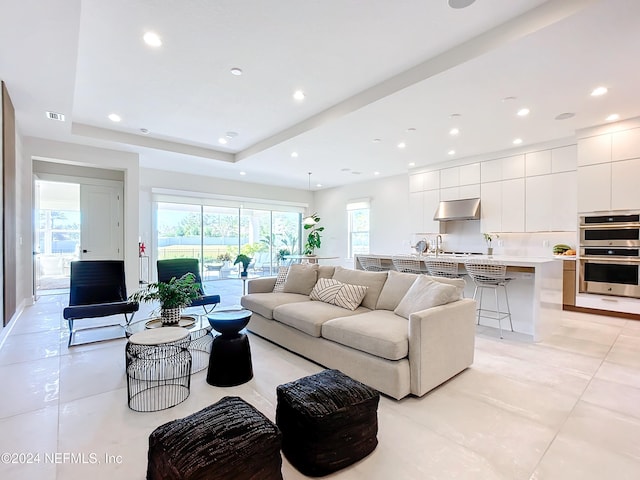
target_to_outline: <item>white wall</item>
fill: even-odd
[[[87,146],[71,144],[32,137],[24,137],[23,142],[23,153],[20,158],[24,164],[25,175],[28,169],[29,184],[31,184],[32,172],[32,159],[41,160],[63,164],[118,170],[122,171],[124,175],[124,254],[127,288],[130,293],[139,287],[138,265],[139,197],[138,193],[139,183],[139,158],[138,154]],[[31,290],[33,271],[29,268],[27,284]],[[26,205],[32,206],[32,200],[30,192],[28,197],[22,198]],[[30,223],[28,233],[24,238],[32,239],[32,226]],[[22,215],[30,219],[31,215]]]
[[[315,195],[314,209],[322,219],[320,225],[326,227],[322,237],[322,248],[316,252],[323,256],[339,256],[338,263],[347,267],[353,267],[353,260],[347,258],[348,250],[348,229],[346,205],[352,201],[368,197],[371,205],[370,230],[370,253],[390,253],[408,250],[412,232],[409,224],[408,205],[408,175],[393,176],[340,187],[318,191]]]

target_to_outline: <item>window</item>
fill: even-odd
[[[359,201],[347,204],[348,222],[348,254],[349,258],[353,258],[357,254],[368,254],[370,245],[370,210],[368,201]]]

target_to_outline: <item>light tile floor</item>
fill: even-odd
[[[344,479],[446,479],[561,480],[640,479],[640,322],[567,312],[549,340],[535,344],[522,341],[516,334],[499,341],[494,328],[478,327],[474,366],[420,399],[411,397],[398,401],[383,397],[379,409],[379,446],[370,456],[347,469],[326,477]],[[139,413],[128,410],[124,362],[124,339],[67,348],[67,328],[60,315],[67,296],[44,296],[33,306],[27,307],[0,348],[0,454],[0,479],[31,479],[144,479],[148,436],[158,425],[194,412],[228,395],[239,395],[274,420],[276,385],[318,372],[322,368],[251,334],[254,377],[249,383],[233,388],[215,388],[206,383],[206,370],[193,375],[190,398],[174,408],[154,413]],[[237,306],[241,289],[239,282],[224,287],[223,304]],[[283,460],[284,479],[305,478]],[[151,311],[145,305],[137,318]]]

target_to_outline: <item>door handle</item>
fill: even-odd
[[[91,251],[85,249],[84,249],[83,248],[82,253],[87,253]]]

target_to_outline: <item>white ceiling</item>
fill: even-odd
[[[640,43],[640,2],[633,0],[478,0],[467,9],[451,9],[445,0],[279,0],[275,2],[255,0],[0,0],[0,78],[8,85],[21,134],[140,153],[141,166],[305,189],[310,176],[324,188],[370,179],[377,170],[383,176],[405,173],[412,161],[419,166],[509,149],[515,137],[521,137],[525,145],[569,137],[578,129],[604,123],[606,115],[616,112],[624,119],[640,115],[640,68],[636,66]],[[141,40],[148,29],[159,33],[163,46],[153,50]],[[598,84],[610,88],[606,96],[593,98],[588,94]],[[45,111],[64,113],[66,123],[46,119]],[[239,134],[223,146],[217,140],[230,130]],[[562,112],[575,112],[574,119],[559,121],[553,118]],[[516,111],[524,105],[532,110],[527,118],[516,117]],[[291,98],[297,88],[307,93],[302,103]],[[111,113],[118,113],[123,120],[116,124],[106,118]],[[231,76],[231,67],[242,68],[243,76]],[[455,139],[447,133],[454,126],[461,130]],[[404,140],[406,149],[396,148]]]

